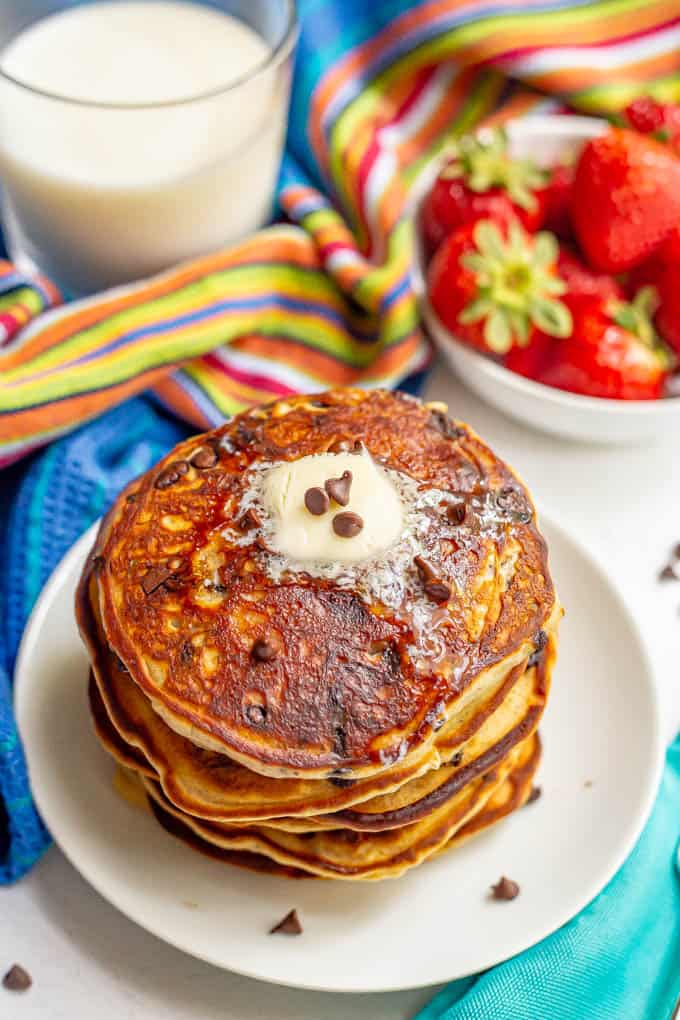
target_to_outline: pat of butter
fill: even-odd
[[[387,475],[365,450],[360,454],[328,453],[307,456],[295,461],[282,463],[272,468],[264,481],[263,492],[265,507],[273,522],[272,543],[277,552],[296,560],[316,560],[323,563],[336,562],[355,562],[373,557],[393,544],[401,536],[404,520],[404,510],[399,493]],[[346,471],[351,471],[352,477],[348,506],[340,506],[331,499],[329,509],[318,517],[310,513],[305,506],[305,492],[312,487],[324,488],[324,482],[330,478],[339,478]],[[353,538],[340,537],[333,530],[332,522],[336,514],[349,511],[358,514],[363,520],[363,529]]]

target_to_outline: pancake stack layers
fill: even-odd
[[[521,482],[465,424],[447,418],[446,408],[397,393],[343,389],[316,396],[290,397],[244,413],[213,432],[186,441],[120,495],[101,527],[78,588],[77,616],[91,658],[90,701],[96,730],[105,749],[141,783],[157,819],[168,831],[219,859],[275,873],[354,880],[393,877],[488,826],[526,802],[541,752],[536,730],[547,699],[561,613],[531,501]]]

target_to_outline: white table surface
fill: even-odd
[[[229,974],[186,956],[135,926],[89,888],[56,848],[52,848],[28,877],[12,888],[0,890],[0,971],[19,961],[34,977],[33,989],[22,995],[0,991],[0,1020],[280,1020],[407,1020],[433,995],[435,988],[380,995],[347,996],[312,993],[277,987]],[[680,725],[680,687],[674,682],[680,651],[680,584],[657,582],[657,574],[673,545],[680,541],[680,474],[676,437],[670,436],[656,447],[623,448],[576,445],[533,433],[482,404],[453,379],[444,365],[438,365],[431,376],[426,397],[446,400],[453,414],[467,421],[521,473],[539,503],[583,541],[611,573],[634,608],[646,634],[662,692],[669,741]]]

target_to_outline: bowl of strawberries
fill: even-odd
[[[421,175],[413,192],[417,242],[414,278],[427,328],[457,374],[470,389],[511,416],[541,430],[580,440],[626,443],[666,435],[673,418],[680,427],[680,111],[645,98],[632,103],[618,127],[597,119],[567,115],[538,115],[458,139],[447,153]]]

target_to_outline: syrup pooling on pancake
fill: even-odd
[[[474,434],[418,403],[393,394],[345,390],[315,398],[299,397],[249,412],[209,435],[185,442],[119,500],[100,536],[98,590],[106,639],[165,720],[196,743],[228,754],[252,769],[271,775],[371,775],[433,745],[435,730],[453,713],[458,695],[491,669],[506,672],[532,652],[534,638],[554,610],[555,598],[547,568],[544,543],[535,526],[531,504],[520,483]],[[399,535],[379,554],[339,568],[336,576],[315,574],[274,549],[266,504],[258,510],[252,493],[271,467],[353,447],[358,442],[394,486],[402,479],[403,526]],[[419,527],[409,533],[410,514],[420,514]]]

